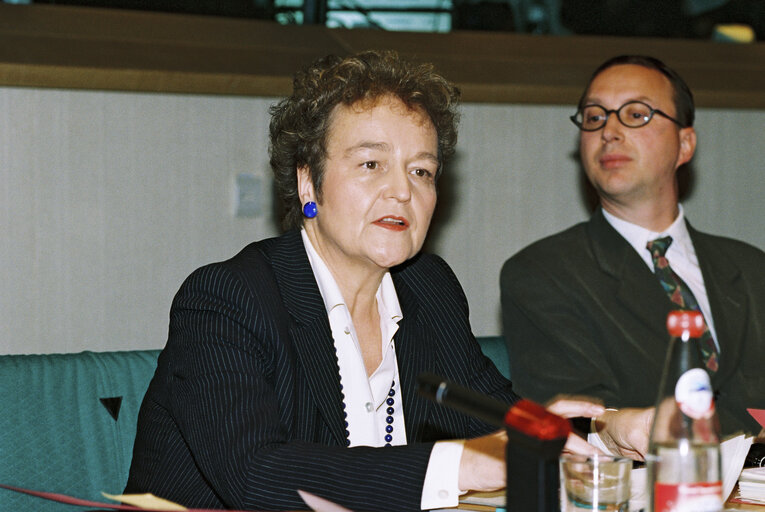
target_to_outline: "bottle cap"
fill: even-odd
[[[705,323],[702,313],[698,311],[680,310],[670,312],[667,318],[667,328],[671,336],[680,337],[686,330],[691,337],[699,337],[705,331]]]

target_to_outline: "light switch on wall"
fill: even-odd
[[[262,205],[262,187],[261,178],[252,174],[246,173],[241,173],[236,176],[235,199],[235,215],[238,217],[255,217],[261,213]]]

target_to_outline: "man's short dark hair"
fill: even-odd
[[[373,103],[387,94],[399,98],[408,108],[419,110],[426,114],[435,127],[438,140],[439,175],[443,165],[453,155],[457,140],[459,89],[435,72],[431,64],[415,64],[402,60],[394,51],[368,51],[344,58],[330,56],[320,59],[295,75],[292,94],[270,108],[270,163],[274,174],[276,188],[284,210],[282,224],[285,229],[298,228],[302,222],[300,200],[297,187],[297,168],[308,167],[317,196],[320,201],[328,132],[333,109],[340,104],[351,106],[361,101]]]
[[[683,78],[674,70],[658,59],[653,57],[640,55],[621,55],[609,59],[600,65],[593,73],[579,101],[578,108],[583,108],[591,83],[600,73],[609,68],[619,65],[636,65],[656,70],[668,78],[673,88],[673,99],[676,111],[675,117],[683,127],[692,127],[695,119],[695,109],[693,95]]]

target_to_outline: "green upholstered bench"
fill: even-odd
[[[23,355],[0,355],[0,483],[25,488],[66,494],[87,500],[104,501],[101,492],[120,493],[126,483],[135,435],[138,409],[156,367],[158,349],[114,352],[87,352],[65,354]],[[73,508],[0,488],[0,511],[70,512]],[[485,355],[490,358],[504,375],[509,377],[509,364],[505,343],[501,336],[477,338]]]
[[[138,409],[156,367],[159,350],[88,353],[25,355],[0,355],[0,483],[21,487],[67,494],[85,499],[105,501],[100,492],[121,493],[126,483],[135,435]],[[0,489],[0,511],[71,512],[72,507]]]
[[[510,379],[510,375],[509,358],[506,344],[504,338],[501,336],[485,336],[476,338],[484,354],[490,359],[491,359],[500,372],[507,378]]]

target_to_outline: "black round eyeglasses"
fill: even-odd
[[[578,110],[576,114],[570,117],[571,121],[582,131],[596,131],[604,127],[611,113],[615,113],[620,123],[625,126],[631,128],[638,128],[649,124],[655,113],[673,122],[682,128],[683,126],[679,121],[660,110],[651,107],[645,103],[640,101],[631,101],[624,104],[617,109],[607,109],[600,105],[595,104],[587,105]]]

